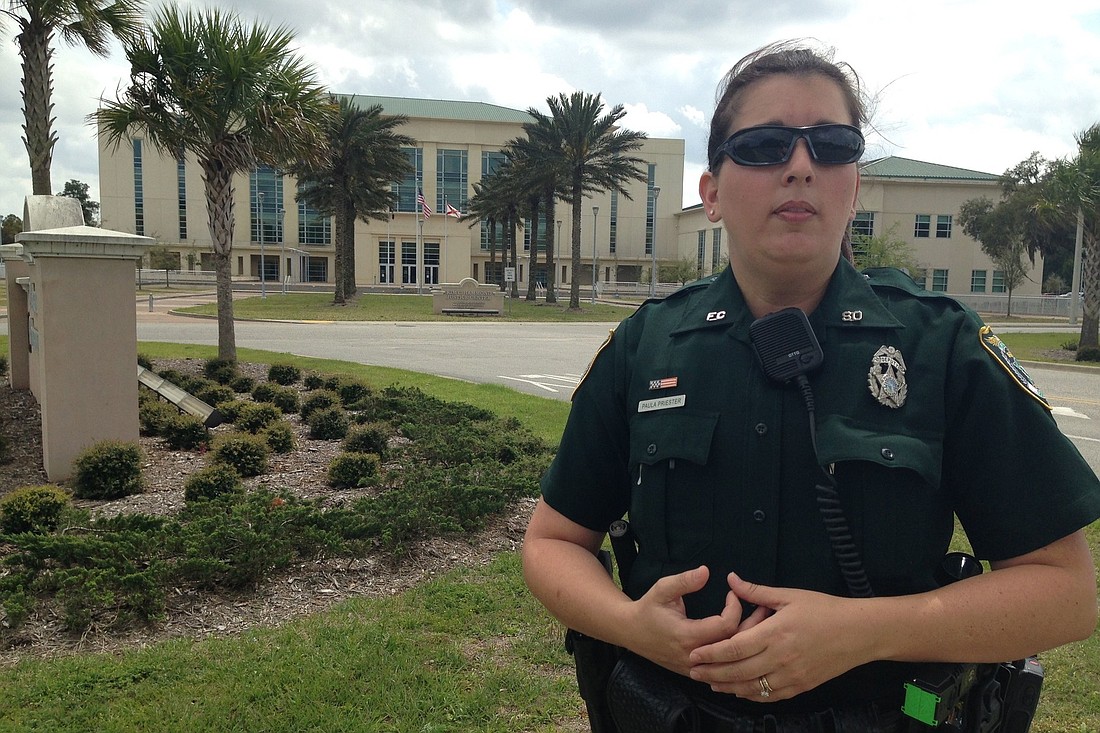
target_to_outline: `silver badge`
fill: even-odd
[[[907,391],[907,385],[905,379],[906,366],[900,351],[893,347],[884,345],[874,354],[868,376],[868,383],[871,393],[879,403],[893,409],[900,408],[905,402]]]

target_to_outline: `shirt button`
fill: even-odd
[[[656,454],[657,450],[657,445],[652,443],[648,445],[646,450],[647,454],[651,456]]]
[[[890,461],[894,460],[895,455],[893,450],[888,448],[881,448],[881,454],[884,459]]]
[[[753,512],[753,518],[756,522],[760,523],[765,521],[766,515],[764,511],[758,509]]]
[[[755,430],[757,434],[761,436],[765,435],[768,431],[768,426],[762,422],[755,425]]]

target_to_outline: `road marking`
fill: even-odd
[[[1088,415],[1078,412],[1072,408],[1060,406],[1056,406],[1051,408],[1052,413],[1056,415],[1086,419],[1086,420],[1091,419]]]
[[[1078,436],[1066,434],[1066,437],[1072,440],[1076,440],[1100,443],[1100,439],[1096,438],[1082,436]]]
[[[498,378],[526,383],[549,392],[556,394],[563,390],[571,389],[579,383],[580,375],[555,375],[525,374],[516,376],[498,375]]]

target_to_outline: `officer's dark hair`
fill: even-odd
[[[733,131],[730,127],[733,119],[739,111],[741,98],[745,89],[762,79],[781,74],[799,76],[819,75],[835,82],[844,96],[853,127],[862,127],[867,120],[866,108],[861,95],[859,78],[849,64],[834,61],[832,49],[820,51],[810,48],[805,40],[789,40],[770,44],[749,54],[736,63],[724,77],[718,88],[716,107],[711,123],[708,144],[708,164],[713,172],[718,148]]]

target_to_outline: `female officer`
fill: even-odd
[[[1043,398],[1004,346],[973,314],[947,297],[923,291],[896,270],[858,274],[840,253],[857,206],[865,115],[854,73],[813,49],[778,43],[744,58],[729,73],[711,125],[708,167],[699,188],[707,218],[726,226],[730,268],[639,310],[615,329],[574,395],[572,413],[527,531],[523,554],[526,580],[533,593],[563,624],[672,672],[670,684],[693,700],[702,731],[903,731],[909,724],[901,714],[903,686],[930,661],[993,662],[1016,659],[1090,635],[1097,620],[1095,569],[1081,529],[1100,516],[1100,483],[1076,450],[1060,433]],[[792,306],[806,314],[825,357],[801,390],[765,374],[750,327],[759,318]],[[595,559],[609,524],[626,513],[636,534],[639,551],[623,593]],[[993,571],[942,587],[936,577],[958,515],[977,555],[988,561]],[[850,530],[848,545],[828,532],[819,505],[823,495]]]

